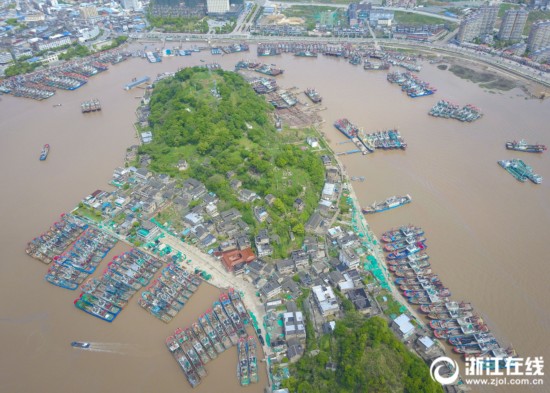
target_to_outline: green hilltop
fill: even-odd
[[[240,74],[220,70],[210,71],[205,68],[194,67],[179,71],[174,77],[163,80],[156,84],[150,102],[149,124],[154,136],[153,142],[141,147],[140,152],[151,155],[152,161],[149,169],[178,178],[192,177],[204,183],[209,191],[214,192],[221,200],[220,210],[234,207],[241,211],[243,220],[249,225],[254,235],[262,228],[268,227],[270,232],[278,235],[279,241],[274,247],[274,257],[285,257],[290,249],[301,247],[304,235],[304,225],[317,205],[325,177],[324,168],[318,155],[304,148],[305,133],[290,131],[277,132],[273,125],[272,107],[261,97],[257,95]],[[231,180],[240,180],[243,189],[255,192],[259,198],[250,203],[239,201],[239,190],[231,187]],[[269,215],[269,219],[261,224],[254,216],[253,207],[264,207]],[[306,207],[300,213],[293,206],[296,198],[301,198]],[[183,159],[187,161],[189,169],[183,172],[178,171],[176,164]],[[271,193],[276,198],[270,206],[264,198]],[[291,242],[290,231],[294,233],[295,239]]]

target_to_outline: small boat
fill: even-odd
[[[71,346],[77,348],[81,348],[85,349],[90,347],[90,343],[86,342],[73,341],[72,343],[71,341]]]
[[[404,196],[393,196],[388,198],[384,201],[380,203],[374,202],[372,205],[362,209],[363,214],[369,214],[386,211],[409,203],[413,200],[408,194]]]
[[[519,141],[506,142],[506,147],[508,150],[512,150],[526,152],[530,152],[541,153],[547,150],[547,146],[540,144],[527,144],[527,142],[523,139]]]
[[[45,144],[43,147],[43,148],[40,155],[40,161],[45,161],[49,153],[50,147],[50,145],[49,144]]]

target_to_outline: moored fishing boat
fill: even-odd
[[[74,304],[76,307],[85,312],[98,318],[108,322],[112,322],[116,316],[104,310],[97,306],[93,305],[93,306],[87,303],[80,299],[75,299]]]
[[[418,236],[416,237],[412,236],[395,242],[389,243],[384,245],[384,250],[389,252],[402,250],[403,249],[411,245],[416,244],[418,244],[417,245],[426,241],[426,238],[422,236]]]
[[[259,379],[258,377],[258,373],[256,344],[255,339],[249,335],[247,344],[248,358],[249,372],[250,382],[257,383]]]
[[[227,335],[233,344],[233,345],[237,345],[238,341],[238,336],[232,323],[231,320],[224,311],[220,302],[216,301],[213,305],[213,310],[220,323],[224,329]]]
[[[406,204],[410,203],[413,199],[408,194],[404,196],[393,196],[388,198],[384,201],[379,203],[374,202],[373,204],[367,207],[362,209],[363,214],[371,214],[381,212],[399,207]]]
[[[231,320],[236,329],[237,334],[240,336],[246,335],[246,331],[244,327],[243,323],[239,315],[231,303],[229,297],[226,293],[222,293],[219,298],[223,308]]]
[[[320,95],[316,90],[312,88],[309,88],[304,91],[304,92],[307,97],[314,103],[318,103],[322,101],[322,97]]]
[[[469,325],[464,325],[458,328],[448,329],[434,329],[434,333],[435,337],[442,339],[448,339],[456,336],[471,335],[476,333],[487,332],[489,331],[488,327],[484,324],[467,324]]]
[[[188,381],[193,388],[200,384],[200,378],[196,372],[195,372],[191,363],[185,354],[177,341],[174,336],[171,336],[166,339],[166,344],[169,350],[172,354],[182,369]]]
[[[421,227],[416,227],[412,225],[405,226],[401,226],[400,228],[387,231],[382,234],[381,239],[384,242],[388,243],[400,240],[409,236],[420,236],[424,234],[424,232]]]
[[[334,126],[348,138],[351,139],[357,136],[359,129],[347,119],[343,118],[335,121]]]
[[[387,256],[388,259],[400,259],[405,258],[409,255],[414,254],[423,250],[427,248],[427,246],[423,243],[421,242],[416,244],[408,246],[403,250],[390,253]]]
[[[247,349],[246,351],[247,342],[245,338],[240,338],[240,339],[237,345],[238,357],[238,374],[240,383],[243,387],[249,385],[250,381],[248,362]]]
[[[195,336],[193,333],[191,328],[186,328],[185,332],[189,340],[195,351],[198,355],[203,365],[206,365],[210,360],[210,358],[207,353],[205,349],[200,342]]]
[[[217,353],[213,346],[213,345],[208,337],[200,326],[198,322],[194,322],[192,325],[192,330],[195,336],[199,341],[202,345],[211,360],[217,358]]]
[[[211,325],[207,319],[205,313],[199,317],[198,321],[205,333],[213,344],[215,350],[220,354],[225,351],[225,348],[218,336],[215,330]]]
[[[205,316],[207,320],[216,332],[217,336],[220,340],[221,343],[225,349],[229,349],[233,345],[222,325],[218,319],[214,314],[212,309],[206,310]]]
[[[182,330],[184,331],[179,332],[179,340],[180,345],[187,356],[191,362],[198,375],[202,378],[206,377],[207,373],[206,370],[201,362],[201,359],[195,351],[191,342],[190,341],[189,336],[187,330]]]
[[[81,299],[82,300],[92,305],[95,305],[101,308],[110,313],[114,314],[115,316],[118,315],[121,310],[121,308],[105,300],[86,293],[82,293],[80,297]]]
[[[448,302],[444,304],[439,304],[428,306],[423,306],[419,309],[424,313],[438,312],[453,311],[472,311],[473,309],[471,303],[463,302]]]
[[[240,294],[233,288],[230,288],[228,292],[229,297],[236,310],[240,317],[242,321],[246,323],[249,319],[249,316],[242,299]]]

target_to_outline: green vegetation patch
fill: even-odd
[[[433,16],[423,15],[410,12],[402,11],[395,11],[394,14],[395,24],[420,25],[424,25],[445,24],[449,30],[453,30],[457,27],[457,23],[452,23],[440,18]]]
[[[4,73],[6,77],[24,74],[32,72],[42,65],[39,61],[32,63],[25,61],[19,61],[14,64],[6,68]]]
[[[220,198],[220,211],[235,207],[241,212],[243,221],[248,224],[254,234],[265,227],[279,236],[279,242],[274,245],[274,257],[286,257],[289,250],[301,246],[305,231],[304,226],[317,205],[324,180],[324,168],[319,157],[301,144],[290,143],[284,134],[276,133],[271,117],[272,106],[254,92],[247,82],[239,74],[219,70],[212,72],[204,68],[195,67],[179,71],[174,78],[165,79],[156,85],[151,99],[149,123],[154,136],[153,142],[140,148],[140,153],[149,153],[153,159],[149,169],[178,178],[192,177],[201,181]],[[231,180],[241,180],[242,188],[254,191],[260,198],[253,202],[243,202],[239,200],[239,190],[230,186]],[[254,216],[254,207],[263,207],[269,215],[269,219],[261,224]],[[184,172],[177,171],[176,163],[183,158],[189,163],[189,169]],[[305,205],[304,211],[298,213],[293,206],[296,198],[301,198]],[[269,193],[277,197],[270,207],[264,198]],[[216,88],[221,98],[216,98],[212,93]],[[295,239],[291,242],[290,231],[294,233]]]
[[[206,18],[190,17],[179,17],[175,18],[165,17],[157,17],[149,14],[147,18],[151,26],[157,28],[162,29],[167,32],[203,33],[207,33],[209,29]]]
[[[287,17],[299,17],[304,19],[308,30],[313,30],[316,24],[317,23],[328,26],[347,25],[347,18],[345,12],[345,10],[327,6],[292,6],[283,10],[283,14]]]
[[[69,60],[76,57],[81,58],[81,57],[85,57],[91,54],[90,50],[86,46],[78,44],[69,48],[65,53],[61,54],[58,56],[60,60]]]
[[[399,341],[389,327],[386,321],[378,317],[367,319],[356,313],[350,313],[342,320],[337,322],[332,338],[320,338],[320,352],[315,356],[305,356],[291,367],[291,377],[283,382],[283,386],[294,392],[398,392],[421,393],[442,392],[442,387],[431,379],[428,368],[424,362]],[[336,364],[336,371],[326,369],[328,361]]]

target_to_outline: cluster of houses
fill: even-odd
[[[138,3],[136,0],[123,0],[121,5],[112,1],[109,5],[85,3],[67,3],[54,0],[35,2],[17,2],[17,7],[0,8],[0,71],[12,63],[21,59],[31,62],[39,61],[43,63],[58,61],[57,54],[66,51],[67,46],[92,42],[98,48],[113,43],[109,37],[132,32],[139,32],[147,26],[143,15],[134,13]],[[109,30],[109,34],[102,33]]]
[[[273,259],[273,249],[279,240],[275,234],[270,232],[268,224],[253,237],[248,224],[243,221],[241,212],[235,208],[220,210],[218,197],[208,191],[204,184],[193,178],[177,181],[166,174],[158,174],[147,169],[151,159],[146,155],[137,156],[137,147],[127,150],[127,160],[139,160],[139,167],[116,168],[111,183],[117,188],[112,192],[98,190],[83,199],[80,206],[100,214],[104,223],[121,235],[132,236],[141,243],[155,242],[161,234],[160,226],[178,236],[183,236],[219,261],[226,270],[252,283],[265,307],[265,341],[272,349],[276,360],[296,361],[304,354],[306,334],[306,313],[318,334],[329,332],[335,327],[334,321],[343,316],[342,296],[348,299],[357,311],[367,316],[379,314],[382,308],[375,298],[379,288],[362,267],[369,253],[362,240],[350,227],[334,224],[338,211],[332,207],[338,204],[343,186],[340,173],[328,156],[321,157],[326,167],[326,182],[321,194],[319,204],[306,226],[306,235],[302,247],[291,251],[285,259]],[[253,191],[242,188],[242,183],[229,173],[231,186],[242,202],[252,203],[262,198]],[[403,314],[393,321],[396,331],[406,342],[417,330]],[[178,217],[182,226],[176,229],[173,223],[158,223],[158,213],[169,207]],[[269,223],[270,217],[265,208],[257,208],[253,210],[256,221]],[[298,309],[295,302],[304,292],[305,287],[309,289],[309,295],[303,302],[303,310]],[[303,201],[297,198],[293,206],[298,212],[303,208]],[[263,198],[268,206],[274,203],[276,197],[268,195]],[[182,159],[176,166],[182,170],[188,169],[187,163]]]

